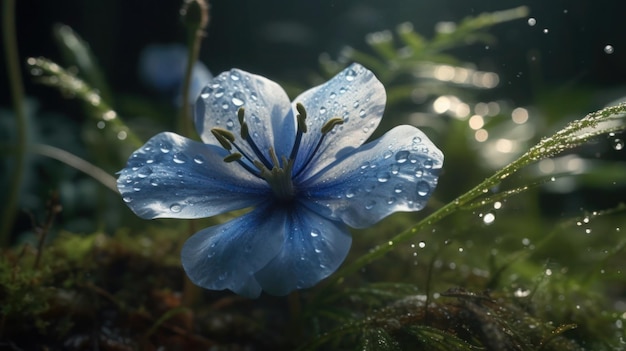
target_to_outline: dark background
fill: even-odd
[[[400,22],[411,21],[418,33],[431,38],[436,23],[442,21],[458,21],[468,16],[525,5],[530,8],[530,14],[538,23],[530,27],[525,19],[498,25],[489,31],[499,40],[487,49],[481,44],[455,50],[454,54],[463,60],[476,63],[479,69],[496,71],[501,77],[500,96],[506,96],[518,104],[532,104],[533,94],[531,76],[540,79],[542,84],[559,85],[579,84],[606,90],[621,87],[626,81],[626,29],[623,22],[624,2],[611,0],[551,1],[535,0],[523,1],[445,0],[441,1],[373,0],[298,0],[294,1],[214,0],[211,4],[211,20],[207,38],[203,43],[201,59],[215,75],[234,66],[279,80],[299,80],[303,73],[318,69],[317,59],[320,53],[327,52],[334,58],[344,45],[366,49],[364,37],[369,32],[395,28]],[[163,0],[80,1],[20,0],[17,5],[20,55],[24,58],[31,56],[45,56],[59,61],[60,56],[52,34],[53,24],[60,23],[69,25],[90,44],[115,92],[122,93],[143,89],[137,73],[138,54],[147,44],[185,42],[185,33],[178,14],[181,1]],[[33,86],[27,77],[27,93],[39,95],[41,87]],[[2,105],[8,105],[7,85],[2,83]],[[608,43],[616,49],[613,54],[606,54],[603,49]],[[41,98],[45,106],[50,90],[44,90]]]

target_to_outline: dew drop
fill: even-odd
[[[171,151],[172,145],[167,142],[163,142],[159,145],[161,153],[169,153]]]
[[[421,178],[423,175],[423,171],[419,168],[415,170],[415,176],[419,178]]]
[[[350,70],[347,70],[345,77],[347,81],[352,81],[356,78],[357,74],[357,72],[352,69],[348,69]]]
[[[536,24],[536,19],[534,18],[529,18],[527,22],[529,26],[535,26]]]
[[[320,107],[319,112],[320,114],[324,114],[328,111],[327,110],[323,105],[322,107]]]
[[[377,178],[378,182],[383,183],[388,182],[390,178],[390,174],[387,172],[380,172],[377,176]]]
[[[220,88],[222,87],[219,88],[215,91],[214,96],[217,98],[219,98],[223,96],[225,92],[224,88]]]
[[[365,209],[367,210],[371,210],[376,204],[377,203],[373,200],[369,201],[365,204]]]
[[[245,100],[244,97],[243,93],[239,92],[234,92],[231,101],[236,107],[238,107],[243,105]]]
[[[333,99],[336,97],[336,93],[335,92],[331,92],[329,96],[332,100]]]
[[[359,105],[359,101],[358,100],[354,102],[353,105],[354,108],[358,108],[360,104]]]
[[[359,112],[359,116],[362,118],[364,118],[366,115],[364,108],[363,110],[362,108]]]
[[[398,194],[401,193],[402,193],[403,189],[401,185],[397,185],[394,189],[394,192]]]
[[[396,175],[400,172],[399,171],[400,167],[396,164],[392,164],[390,168],[391,174]]]
[[[369,167],[370,165],[371,164],[367,161],[363,163],[360,167],[361,169],[365,169]]]
[[[488,225],[492,224],[495,221],[495,217],[496,218],[494,213],[488,212],[490,213],[486,213],[483,217],[483,222]]]
[[[173,161],[178,164],[184,164],[187,160],[187,156],[181,153],[176,153],[173,158]]]
[[[145,178],[149,176],[153,172],[151,168],[146,166],[141,168],[140,168],[137,173],[137,177],[141,178]]]
[[[197,164],[203,164],[205,161],[204,157],[201,155],[196,155],[195,157],[194,155],[193,161]]]
[[[347,199],[348,197],[349,199],[354,197],[355,195],[354,191],[352,190],[348,190],[345,195]]]
[[[362,130],[364,133],[368,133],[370,129],[367,127],[363,127]]]
[[[395,203],[396,199],[395,197],[391,197],[389,198],[388,198],[386,203],[389,205],[393,205],[391,204]]]
[[[253,101],[257,101],[258,99],[258,97],[256,93],[252,92],[250,95],[250,97]]]
[[[430,187],[428,183],[424,181],[419,181],[421,182],[417,183],[417,194],[422,197],[423,197],[427,196],[430,192]]]
[[[228,119],[226,123],[227,128],[231,131],[234,126],[234,123],[232,119]]]
[[[384,152],[383,157],[385,159],[389,159],[393,154],[393,152],[389,150],[388,150]]]
[[[311,229],[310,235],[312,236],[310,237],[318,237],[320,235],[320,231],[317,229]]]
[[[150,184],[153,186],[158,186],[158,183],[156,178],[151,178],[150,180]]]
[[[239,81],[241,77],[240,76],[239,72],[235,71],[231,71],[230,76],[231,80],[235,81]]]
[[[405,150],[397,152],[395,157],[397,162],[400,163],[405,163],[407,160],[410,154],[410,152]]]
[[[123,201],[127,203],[128,203],[132,202],[132,198],[128,196],[124,197],[123,196]]]
[[[548,28],[544,28],[543,31],[544,34],[548,34],[549,33],[549,29]]]
[[[434,164],[433,165],[433,161],[430,159],[426,159],[428,160],[425,160],[423,164],[424,166],[424,168],[428,169],[432,169]]]
[[[625,144],[623,140],[618,138],[616,138],[611,141],[613,149],[620,151],[621,150],[624,148]]]
[[[181,212],[182,208],[182,206],[176,203],[170,206],[170,211],[176,213],[177,213]]]
[[[414,164],[418,162],[419,156],[415,154],[411,154],[410,153],[409,158],[410,163]]]

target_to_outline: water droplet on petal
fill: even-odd
[[[158,186],[158,183],[156,178],[151,178],[150,180],[150,184],[153,186]]]
[[[128,203],[132,202],[132,198],[128,196],[124,197],[123,196],[123,201],[127,203]]]
[[[413,144],[418,144],[422,142],[422,139],[421,138],[416,136],[416,137],[413,138],[412,141]]]
[[[398,152],[395,157],[397,162],[400,163],[405,163],[407,160],[409,156],[410,152],[405,150]]]
[[[149,176],[153,172],[151,168],[147,166],[144,166],[139,169],[137,173],[137,177],[141,178],[145,178]]]
[[[358,108],[359,106],[359,101],[358,100],[354,102],[353,105],[354,108]]]
[[[391,204],[395,203],[396,199],[395,197],[391,197],[387,199],[387,204],[389,205],[393,205]]]
[[[241,106],[244,104],[245,100],[243,93],[239,92],[234,92],[231,100],[233,104],[237,107]]]
[[[398,193],[402,193],[403,189],[404,188],[400,185],[398,185],[394,188],[394,192],[400,194]]]
[[[371,210],[376,204],[377,203],[373,200],[368,201],[365,205],[365,209],[367,210]]]
[[[327,110],[323,105],[322,107],[320,107],[319,112],[320,114],[324,114],[328,111]]]
[[[625,144],[623,140],[618,138],[616,138],[612,140],[612,145],[613,149],[620,151],[621,150],[624,148]]]
[[[182,206],[178,204],[175,203],[170,206],[170,211],[176,213],[177,213],[181,212],[182,208]]]
[[[215,97],[218,98],[222,97],[224,95],[225,89],[221,87],[217,89],[214,94]]]
[[[362,118],[364,118],[366,115],[364,108],[363,110],[362,108],[359,112],[359,116]]]
[[[424,168],[428,169],[432,169],[434,165],[433,161],[430,159],[426,159],[428,160],[425,160],[423,164]]]
[[[227,128],[231,131],[234,126],[234,123],[232,119],[228,119],[226,123]]]
[[[221,108],[225,110],[229,109],[230,106],[229,105],[226,101],[223,101],[221,107],[223,107]]]
[[[170,143],[166,142],[162,142],[159,144],[160,150],[163,153],[168,153],[170,152],[172,147]]]
[[[410,153],[409,158],[410,163],[414,164],[418,162],[419,156],[416,154],[411,154]]]
[[[332,100],[333,99],[336,97],[336,93],[335,92],[331,92],[329,96]]]
[[[378,182],[383,183],[388,182],[390,178],[390,174],[387,172],[380,172],[377,176],[377,178]]]
[[[205,161],[204,157],[201,155],[195,155],[193,159],[196,164],[203,164]]]
[[[396,164],[392,164],[394,165],[391,165],[390,170],[393,175],[397,175],[399,172],[400,167]]]
[[[173,161],[178,164],[184,164],[187,160],[188,159],[187,156],[181,153],[176,153],[173,158]]]
[[[357,74],[357,72],[352,69],[350,69],[346,71],[345,77],[347,81],[352,81],[356,78]]]
[[[230,74],[230,76],[231,80],[235,81],[239,81],[241,77],[240,76],[239,72],[235,71],[232,71]]]
[[[348,190],[345,195],[347,199],[348,197],[349,199],[354,197],[355,195],[354,191],[350,190]]]
[[[320,235],[320,231],[316,229],[311,229],[310,235],[312,236],[310,237],[318,237]]]
[[[430,187],[428,183],[424,181],[419,181],[421,182],[417,183],[417,194],[422,197],[423,197],[427,196],[430,192]]]
[[[383,154],[383,158],[386,159],[391,158],[389,157],[393,156],[393,152],[389,150],[388,150]]]
[[[423,171],[419,168],[415,170],[415,176],[419,178],[423,176]]]

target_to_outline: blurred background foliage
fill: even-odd
[[[17,36],[26,88],[29,149],[14,229],[0,264],[0,348],[33,349],[215,349],[442,350],[613,350],[625,348],[626,288],[624,273],[626,169],[623,132],[612,132],[528,166],[487,190],[487,197],[423,228],[409,240],[396,245],[391,239],[504,167],[541,140],[588,113],[623,100],[626,93],[626,49],[618,2],[599,2],[481,1],[264,1],[213,1],[210,21],[199,62],[215,74],[235,66],[279,81],[291,96],[322,82],[354,60],[373,70],[388,90],[388,106],[377,136],[399,123],[419,126],[443,150],[446,160],[437,191],[424,212],[394,215],[371,228],[354,232],[354,246],[346,264],[383,245],[393,246],[385,255],[350,275],[336,275],[331,282],[286,298],[266,297],[250,302],[226,292],[200,291],[189,286],[178,264],[180,246],[187,236],[188,222],[167,220],[150,222],[137,219],[123,204],[111,183],[131,152],[156,132],[176,129],[180,95],[180,81],[160,90],[145,74],[145,49],[156,46],[185,45],[187,36],[179,16],[180,1],[94,1],[89,2],[21,0],[17,5]],[[7,84],[2,84],[0,98],[1,193],[9,192],[16,127]],[[228,219],[224,216],[192,222],[196,229]],[[511,196],[488,199],[512,189]]]

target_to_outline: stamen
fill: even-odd
[[[218,128],[214,128],[210,130],[213,135],[221,145],[223,148],[230,151],[232,148],[231,142],[234,142],[235,139],[233,134],[226,130]]]
[[[340,125],[344,123],[343,119],[339,117],[334,117],[329,120],[322,126],[321,131],[321,136],[313,151],[294,176],[294,178],[301,174],[301,173],[308,165],[312,161],[314,157],[317,153],[323,142],[325,137],[336,125]]]
[[[224,157],[223,161],[229,163],[234,161],[238,161],[243,157],[242,154],[238,153],[233,153],[231,154],[230,154],[225,157]]]
[[[250,136],[248,126],[244,120],[245,110],[244,108],[240,108],[237,112],[238,118],[240,125],[240,132],[241,136],[249,145],[255,154],[267,168],[271,168],[271,165],[265,156],[261,152],[258,147]]]
[[[289,158],[293,160],[296,156],[300,146],[303,134],[307,132],[307,128],[306,121],[307,114],[305,108],[301,103],[296,103],[296,108],[299,114],[296,116],[297,122],[297,133],[291,153]]]
[[[343,119],[338,117],[334,117],[329,120],[322,126],[321,131],[324,135],[331,131],[336,125],[340,125],[344,123]]]

